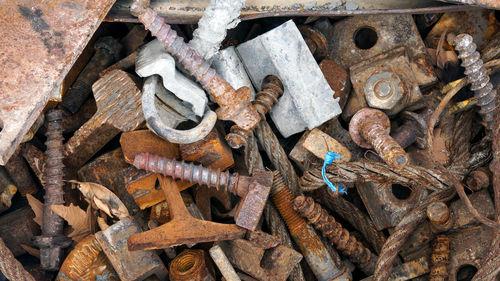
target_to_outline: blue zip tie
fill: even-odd
[[[337,188],[326,176],[326,166],[332,164],[334,160],[341,159],[343,158],[339,155],[331,151],[328,151],[325,156],[325,157],[321,172],[323,180],[331,190],[335,193],[337,192]],[[339,183],[338,186],[338,192],[341,194],[347,194],[347,192],[342,187],[341,183]]]

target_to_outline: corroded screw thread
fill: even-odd
[[[223,80],[209,64],[198,55],[194,49],[184,42],[183,38],[177,35],[176,31],[172,29],[170,25],[166,24],[164,18],[160,17],[152,8],[142,8],[139,14],[136,13],[141,23],[143,23],[146,29],[150,30],[152,35],[157,37],[158,39],[169,53],[176,57],[178,62],[183,65],[186,70],[196,79],[209,94],[213,96],[217,103],[221,104],[222,100],[218,100],[217,97],[222,93],[229,92],[234,93],[235,91],[229,84]]]
[[[271,198],[273,202],[283,218],[285,223],[289,229],[292,235],[300,229],[307,225],[306,221],[293,209],[293,203],[294,197],[290,190],[287,188],[279,171],[273,171],[273,187],[271,191]]]
[[[52,110],[46,115],[47,121],[47,129],[46,133],[47,139],[45,143],[47,148],[45,154],[46,163],[45,178],[45,189],[43,215],[42,236],[57,236],[63,233],[64,220],[56,214],[50,209],[51,205],[64,205],[63,188],[63,173],[64,163],[63,165],[64,153],[63,139],[62,132],[63,132],[62,121],[63,114],[62,110]]]
[[[22,265],[14,256],[10,250],[5,244],[3,240],[0,237],[0,270],[3,274],[8,280],[25,281],[35,281],[35,279],[30,273],[26,271]]]
[[[460,34],[454,39],[455,47],[459,54],[458,56],[462,61],[461,66],[465,67],[465,73],[471,83],[471,90],[473,90],[478,101],[478,104],[481,108],[479,113],[487,124],[487,128],[491,130],[493,122],[493,114],[495,106],[496,91],[493,90],[493,85],[489,82],[490,80],[479,54],[476,50],[476,46],[471,35],[465,34]]]
[[[269,75],[264,79],[263,84],[260,91],[256,94],[253,104],[260,116],[261,120],[265,120],[265,115],[272,111],[272,106],[278,103],[278,99],[283,93],[284,89],[282,83],[279,78],[273,75]],[[237,149],[243,146],[247,147],[247,139],[250,135],[252,133],[251,130],[247,130],[243,129],[236,125],[233,125],[230,130],[230,133],[226,137],[227,142],[233,149]]]
[[[286,224],[293,239],[299,248],[314,274],[319,281],[334,280],[348,280],[350,274],[344,265],[335,263],[325,246],[324,246],[312,227],[308,226],[306,222],[297,212],[293,210],[293,201],[294,197],[290,190],[285,184],[283,179],[279,171],[273,171],[273,184],[271,192],[271,199]]]
[[[238,179],[238,173],[221,172],[220,170],[215,170],[191,163],[185,163],[184,161],[180,161],[147,153],[140,153],[135,156],[134,165],[136,168],[145,170],[151,172],[157,173],[177,179],[183,180],[218,189],[222,188],[230,192],[235,193],[236,183]]]
[[[340,223],[336,222],[335,218],[329,215],[325,209],[324,209],[310,197],[299,196],[294,199],[293,206],[294,210],[298,212],[303,217],[326,237],[353,262],[359,265],[364,272],[369,275],[373,274],[376,261],[376,256],[345,229]]]
[[[272,111],[272,106],[278,103],[278,99],[283,95],[284,90],[283,85],[279,78],[273,75],[270,75],[265,78],[260,92],[256,93],[255,99],[253,102],[254,106],[261,116],[262,120],[265,120],[265,115]]]
[[[431,263],[429,279],[431,281],[443,281],[447,280],[448,276],[448,272],[447,267],[449,258],[450,250],[450,242],[449,238],[445,235],[438,235],[433,243],[433,250],[431,256]]]
[[[378,124],[372,124],[371,126],[367,126],[360,132],[368,143],[369,142],[381,158],[385,160],[385,162],[391,166],[398,168],[402,168],[407,164],[408,160],[407,154],[404,150],[391,136],[387,134],[382,126]]]

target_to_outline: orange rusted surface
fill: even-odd
[[[136,130],[138,131],[127,132],[122,134],[120,138],[120,144],[122,148],[125,160],[128,164],[133,164],[134,160],[136,154],[143,152],[148,152],[154,154],[171,158],[175,158],[179,156],[179,149],[177,144],[173,144],[169,142],[164,140],[149,130]]]
[[[69,253],[62,265],[59,273],[55,281],[76,280],[96,280],[100,278],[106,278],[106,280],[115,281],[120,279],[106,257],[94,235],[89,235],[77,244],[73,250]]]
[[[174,181],[168,177],[160,177],[159,180],[165,195],[169,210],[171,219],[168,223],[148,231],[131,235],[127,241],[129,250],[140,250],[161,249],[184,244],[207,242],[231,239],[242,237],[246,230],[233,224],[223,224],[200,220],[193,218],[190,214],[183,202],[182,198]]]
[[[0,108],[0,165],[4,165],[38,116],[49,99],[50,94],[57,89],[83,49],[115,1],[111,0],[82,0],[76,1],[48,0],[44,1],[22,0],[4,0],[0,6],[0,63],[3,67],[0,73],[0,93],[2,93],[2,101]]]
[[[234,163],[232,152],[217,129],[214,128],[206,137],[199,141],[189,144],[182,144],[179,146],[181,154],[183,160],[193,162],[198,162],[203,165],[215,169],[225,170],[233,165]]]

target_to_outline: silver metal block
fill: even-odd
[[[139,52],[136,59],[136,73],[142,77],[148,77],[157,74],[161,76],[164,87],[190,106],[192,111],[198,116],[203,116],[208,100],[204,91],[199,85],[185,76],[175,68],[175,59],[166,51],[158,40],[154,40],[147,44]]]
[[[294,22],[290,20],[274,29],[240,45],[236,49],[256,89],[260,90],[263,79],[269,75],[275,75],[281,80],[284,86],[284,94],[273,108],[271,116],[281,134],[285,137],[308,129],[312,129],[337,116],[341,113],[338,99],[333,98],[334,92],[330,87],[302,37]]]

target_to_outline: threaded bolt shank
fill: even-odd
[[[223,189],[236,194],[236,184],[239,177],[237,173],[222,172],[219,170],[214,170],[198,165],[181,161],[147,153],[140,153],[135,156],[134,165],[137,168],[171,177],[176,180],[178,179],[218,189]]]
[[[273,171],[273,186],[271,192],[271,200],[276,207],[288,228],[293,239],[300,249],[305,259],[310,266],[318,281],[337,280],[349,280],[350,273],[348,272],[343,264],[336,264],[315,232],[297,212],[293,210],[293,201],[294,197],[289,189],[285,184],[281,175],[278,171]]]
[[[439,235],[435,240],[433,244],[433,249],[431,257],[431,265],[429,277],[429,281],[446,281],[448,278],[448,272],[447,267],[449,258],[450,248],[450,242],[449,238],[445,235]]]
[[[284,90],[283,85],[279,78],[273,75],[269,75],[264,79],[261,91],[256,94],[253,104],[260,116],[261,120],[266,120],[265,115],[272,111],[272,106],[278,103],[278,98],[282,95]],[[243,146],[247,146],[247,139],[252,132],[249,130],[243,129],[237,125],[233,125],[230,130],[230,133],[226,137],[227,142],[233,149],[237,149]]]
[[[479,54],[476,50],[476,46],[471,35],[467,34],[460,34],[454,39],[455,49],[459,52],[458,56],[462,61],[462,65],[465,69],[465,74],[468,78],[471,84],[471,90],[473,90],[478,101],[478,104],[481,108],[479,113],[487,124],[487,129],[491,130],[493,123],[493,114],[495,107],[496,93],[493,89],[493,86],[487,73]]]
[[[318,230],[334,244],[336,248],[340,250],[353,262],[359,265],[364,272],[369,275],[373,274],[377,258],[374,254],[354,237],[339,223],[335,221],[334,217],[329,215],[325,210],[310,197],[300,196],[294,199],[293,206],[294,210],[296,211]]]

